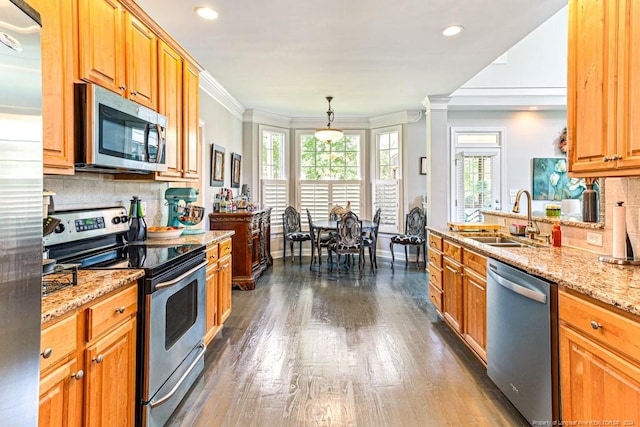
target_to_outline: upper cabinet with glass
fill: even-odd
[[[640,175],[640,57],[637,53],[640,48],[640,2],[625,0],[606,2],[591,0],[569,0],[569,26],[567,102],[569,153],[569,171],[575,176],[621,176]]]

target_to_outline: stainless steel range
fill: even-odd
[[[184,244],[164,244],[160,241],[126,242],[125,237],[129,227],[129,219],[124,207],[109,208],[58,212],[54,215],[61,220],[54,233],[44,238],[44,243],[49,252],[49,257],[57,260],[58,264],[79,264],[81,269],[103,269],[128,268],[145,269],[145,276],[139,281],[139,294],[137,366],[137,425],[163,426],[204,368],[204,353],[206,349],[202,339],[205,333],[205,265],[204,245]]]

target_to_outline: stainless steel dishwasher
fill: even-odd
[[[487,374],[527,420],[534,425],[559,420],[557,310],[557,286],[494,259],[487,259]]]

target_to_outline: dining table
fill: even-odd
[[[337,231],[338,220],[325,219],[327,220],[323,220],[313,221],[312,225],[313,229],[311,232],[315,233],[315,238],[316,246],[311,247],[311,255],[312,263],[315,258],[315,254],[316,248],[320,254],[320,236],[322,232],[326,232]],[[371,220],[361,220],[362,224],[362,230],[363,232],[376,230],[377,226],[375,222]]]

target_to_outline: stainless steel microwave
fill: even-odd
[[[75,169],[80,170],[113,173],[149,173],[166,171],[165,154],[167,118],[150,109],[94,84],[75,84]]]

